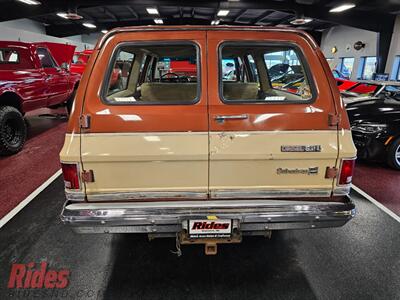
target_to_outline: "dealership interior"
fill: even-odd
[[[0,0],[0,144],[0,299],[273,299],[400,299],[400,0],[113,0]],[[245,103],[249,97],[256,103]]]

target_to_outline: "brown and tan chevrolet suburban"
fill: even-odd
[[[243,235],[269,235],[272,230],[342,226],[354,216],[355,207],[349,197],[356,150],[352,141],[348,119],[331,71],[319,47],[309,35],[301,31],[277,28],[216,26],[152,27],[117,28],[106,34],[96,45],[78,89],[61,157],[67,200],[60,218],[79,233],[147,233],[150,238],[170,236],[176,237],[178,243],[205,243],[206,254],[215,254],[219,243],[240,242]],[[118,84],[110,84],[115,67],[121,70]]]

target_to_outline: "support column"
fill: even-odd
[[[392,30],[390,31],[382,31],[378,33],[377,42],[377,60],[376,73],[385,73],[385,70],[388,58],[391,43],[392,35]]]

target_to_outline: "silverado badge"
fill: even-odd
[[[281,152],[321,152],[322,147],[320,146],[322,145],[282,145],[281,148]]]

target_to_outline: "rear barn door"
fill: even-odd
[[[213,31],[208,33],[210,156],[210,193],[212,198],[274,198],[320,196],[330,196],[334,180],[325,178],[326,168],[335,166],[338,153],[337,144],[337,130],[328,125],[329,114],[335,112],[329,86],[318,58],[314,55],[312,47],[306,40],[297,34],[273,32],[223,32]]]
[[[92,73],[99,76],[92,76],[88,86],[83,114],[91,117],[91,126],[87,133],[82,134],[82,161],[84,169],[94,171],[94,182],[86,183],[86,192],[89,201],[101,200],[152,199],[206,199],[208,195],[208,125],[207,102],[206,43],[206,32],[165,31],[155,32],[134,32],[118,35],[110,39],[101,51]]]

